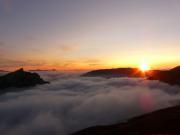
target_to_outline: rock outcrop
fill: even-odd
[[[17,88],[26,87],[34,86],[38,84],[44,84],[49,83],[40,78],[40,76],[36,73],[25,72],[22,67],[21,69],[20,69],[14,72],[12,72],[0,77],[0,88],[1,90],[6,88],[15,87]]]

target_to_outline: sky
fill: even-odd
[[[80,70],[104,68],[131,67],[138,67],[141,62],[144,61],[148,63],[153,68],[168,68],[176,66],[180,63],[180,24],[180,0],[0,0],[0,69],[9,70],[13,70],[22,67],[29,69],[48,69],[71,70]]]

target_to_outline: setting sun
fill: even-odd
[[[139,67],[141,71],[143,71],[144,72],[149,70],[150,68],[148,64],[149,63],[142,62],[144,63],[141,63],[140,67]]]

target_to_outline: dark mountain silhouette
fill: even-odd
[[[170,70],[160,71],[161,70],[156,70],[148,72],[147,73],[148,78],[146,79],[153,80],[157,80],[167,83],[171,85],[180,85],[180,66],[176,67]]]
[[[144,73],[142,72],[137,68],[117,68],[115,69],[104,69],[91,71],[82,75],[82,76],[89,77],[105,77],[109,78],[114,77],[144,77]]]
[[[108,78],[117,77],[143,77],[150,80],[158,80],[167,83],[171,85],[180,85],[180,66],[179,66],[169,70],[152,70],[145,72],[143,72],[137,68],[123,68],[111,69],[107,69],[97,70],[91,71],[82,75],[82,76],[89,77],[104,77]]]
[[[14,72],[12,72],[0,77],[0,89],[3,89],[12,87],[16,87],[18,88],[23,87],[27,87],[34,86],[38,84],[42,84],[49,83],[40,78],[40,76],[36,73],[25,72],[23,69],[23,68],[20,69]]]
[[[85,129],[76,133],[72,134],[73,135],[180,135],[180,106],[175,106],[177,107],[173,107],[165,109],[164,109],[157,111],[138,117],[131,119],[128,121],[124,123],[116,124],[108,126],[97,126]]]
[[[180,72],[180,66],[178,66],[176,67],[170,70],[172,71],[176,71]]]

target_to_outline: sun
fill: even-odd
[[[146,71],[150,70],[149,64],[145,62],[144,62],[142,63],[141,63],[139,68],[142,72],[146,72]]]

